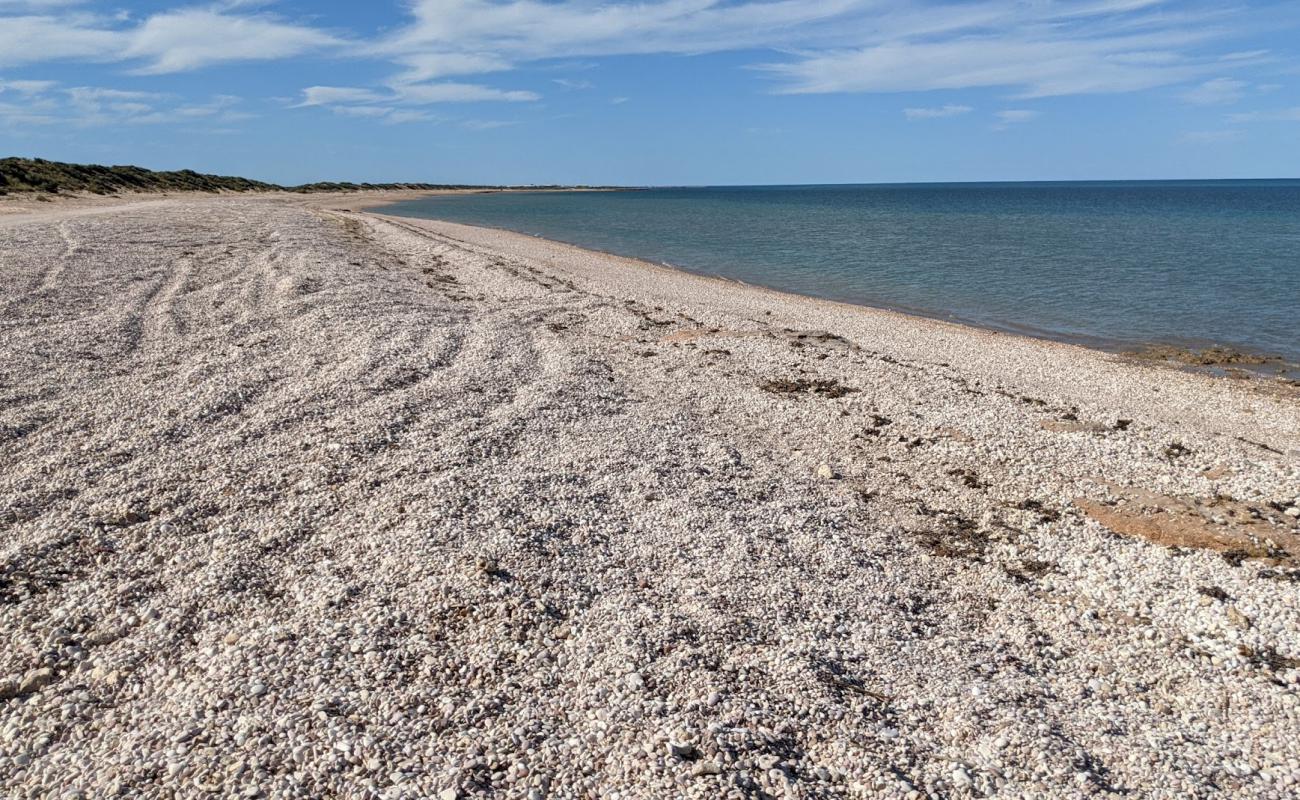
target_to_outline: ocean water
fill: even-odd
[[[672,188],[622,192],[510,193],[424,198],[387,207],[385,213],[493,226],[806,295],[901,310],[993,328],[1112,348],[1158,343],[1197,347],[1218,344],[1300,361],[1300,180],[1210,181],[786,186]]]

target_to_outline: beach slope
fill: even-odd
[[[397,218],[284,195],[39,208],[0,221],[0,795],[358,797],[1093,797],[1288,797],[1300,787],[1300,403],[1284,384],[1216,379],[1073,347],[756,289],[500,231]]]

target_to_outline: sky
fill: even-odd
[[[189,3],[164,0],[0,0],[0,154],[233,174],[290,184],[318,180],[659,185],[1208,178],[1300,178],[1300,0],[635,0],[298,0]]]

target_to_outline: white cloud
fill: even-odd
[[[140,71],[153,74],[183,71],[221,62],[282,59],[338,43],[334,37],[314,29],[285,23],[261,16],[246,17],[223,14],[203,9],[187,9],[153,16],[132,32],[130,45],[124,54],[129,58],[144,58],[151,62]]]
[[[1002,131],[1007,129],[1011,126],[1026,123],[1041,116],[1041,112],[1035,110],[1025,109],[1009,109],[996,112],[995,115],[997,122],[992,129],[996,131]]]
[[[1016,124],[1030,121],[1041,115],[1041,112],[1035,110],[1017,109],[1013,109],[996,112],[996,116],[1001,123],[1006,124]]]
[[[859,50],[812,56],[793,63],[766,65],[765,70],[787,81],[781,90],[788,93],[891,92],[1006,87],[1014,89],[1021,98],[1078,94],[1129,92],[1183,81],[1201,74],[1206,67],[1192,63],[1125,60],[1118,42],[1104,42],[989,38],[985,37],[942,42],[890,43]]]
[[[1216,105],[1231,104],[1240,100],[1249,84],[1243,81],[1226,78],[1217,78],[1205,82],[1182,94],[1182,98],[1187,102],[1198,105]]]
[[[595,84],[588,80],[562,79],[552,79],[552,82],[568,90],[585,90],[594,88]]]
[[[879,5],[871,0],[824,0],[814,3],[797,0],[752,0],[725,4],[712,0],[647,0],[633,4],[617,4],[587,0],[544,2],[537,0],[415,0],[411,4],[414,21],[380,44],[380,49],[393,54],[477,52],[515,60],[528,60],[636,53],[690,53],[799,43],[807,40],[807,26],[830,22],[846,14],[859,14]]]
[[[45,80],[0,80],[0,92],[11,91],[26,95],[41,94],[57,86],[57,82]]]
[[[477,84],[442,82],[431,83],[395,84],[384,91],[357,87],[315,86],[303,89],[303,99],[291,107],[324,107],[339,115],[380,120],[386,124],[394,124],[437,120],[431,114],[408,107],[447,103],[474,102],[527,102],[539,99],[539,95],[531,92],[502,90]]]
[[[496,72],[511,69],[512,63],[493,55],[478,53],[413,53],[400,56],[398,62],[406,67],[406,71],[396,77],[394,82],[409,83],[420,82],[450,76]]]
[[[443,82],[439,83],[404,84],[393,87],[402,103],[421,104],[455,102],[499,101],[514,102],[528,102],[540,99],[540,95],[530,91],[503,90],[477,84]]]
[[[314,86],[303,89],[304,99],[293,107],[304,107],[339,104],[379,102],[390,98],[386,95],[367,89],[351,87]]]
[[[907,108],[902,111],[908,120],[916,120],[942,118],[956,116],[972,112],[973,108],[969,106],[948,104],[941,107],[929,108]]]
[[[784,82],[779,91],[791,93],[890,92],[1006,87],[1022,97],[1137,91],[1192,80],[1220,67],[1214,58],[1192,54],[1223,33],[1216,10],[1192,11],[1176,10],[1157,0],[1011,3],[996,1],[924,7],[905,4],[905,11],[885,15],[879,30],[868,34],[858,46],[822,48],[786,62],[761,65],[762,69]],[[1243,54],[1242,64],[1261,57],[1257,54]]]
[[[136,116],[153,110],[152,103],[162,99],[162,95],[152,93],[92,87],[76,87],[65,90],[68,104],[87,118],[111,114],[125,117]]]
[[[654,53],[695,53],[766,48],[791,53],[789,60],[758,66],[781,82],[776,90],[790,93],[889,92],[1005,86],[1023,97],[1135,91],[1201,79],[1227,60],[1238,67],[1268,57],[1264,50],[1221,54],[1203,52],[1207,44],[1232,32],[1230,11],[1209,2],[1175,4],[1172,0],[944,0],[940,2],[863,0],[743,0],[726,3],[715,0],[648,0],[630,5],[589,0],[411,0],[412,21],[375,45],[373,51],[407,64],[422,58],[438,62],[459,56],[490,59],[493,71],[529,61]],[[455,74],[476,74],[467,68]]]
[[[438,121],[435,117],[425,112],[408,110],[394,110],[384,117],[385,124],[400,124],[427,121]]]
[[[1238,51],[1225,54],[1219,57],[1219,60],[1223,62],[1246,61],[1254,61],[1269,55],[1269,51],[1265,50],[1252,50],[1250,51]]]
[[[756,67],[780,93],[891,92],[993,88],[1023,98],[1090,93],[1126,92],[1197,83],[1184,96],[1190,103],[1229,103],[1247,84],[1229,75],[1275,57],[1262,50],[1234,50],[1218,45],[1247,28],[1268,25],[1270,17],[1288,19],[1283,3],[1243,0],[1251,13],[1207,0],[673,0],[404,0],[408,21],[367,40],[260,10],[266,0],[209,0],[140,16],[91,11],[102,4],[72,0],[0,0],[0,66],[68,59],[79,63],[118,62],[144,74],[181,72],[225,63],[293,58],[316,52],[390,62],[394,73],[378,87],[309,87],[300,106],[408,106],[452,102],[527,102],[539,99],[537,91],[491,86],[471,77],[510,71],[522,65],[567,69],[592,66],[591,59],[606,56],[764,50],[777,53]],[[913,120],[955,115],[955,105],[903,110]],[[590,81],[558,77],[554,83],[567,89],[589,88]]]
[[[87,20],[81,15],[75,15],[70,18],[45,16],[0,17],[0,65],[17,65],[54,60],[73,59],[90,61],[113,60],[125,44],[120,34],[116,31],[86,26]]]
[[[133,124],[167,124],[202,121],[208,125],[218,124],[225,125],[254,118],[254,114],[236,109],[243,101],[237,97],[220,95],[203,104],[185,104],[163,108],[126,120]],[[224,132],[232,132],[232,128],[227,127],[222,129],[210,128]]]
[[[21,104],[0,103],[0,127],[55,125],[75,127],[97,127],[123,125],[147,125],[203,122],[207,125],[232,123],[251,118],[251,114],[240,110],[241,98],[220,94],[200,103],[183,103],[168,94],[85,86],[60,89],[54,81],[27,81]],[[8,89],[14,82],[0,83],[0,90]]]
[[[338,115],[368,118],[375,118],[387,116],[394,110],[390,107],[374,106],[333,106],[330,110]]]
[[[436,83],[397,84],[384,91],[355,87],[312,86],[303,90],[303,100],[293,107],[349,105],[360,105],[376,103],[389,104],[425,105],[434,103],[491,101],[522,102],[535,101],[541,97],[535,93],[527,91],[503,90],[477,84],[442,82]]]
[[[439,122],[437,118],[427,112],[404,109],[399,109],[389,106],[333,106],[329,109],[337,115],[357,118],[377,120],[387,125],[391,125],[418,122]]]
[[[518,121],[486,120],[466,120],[461,123],[461,126],[469,130],[481,131],[513,126],[519,124]]]
[[[270,15],[230,13],[241,4],[228,2],[224,7],[179,9],[152,15],[140,21],[61,8],[73,4],[46,2],[10,6],[35,12],[17,16],[0,15],[0,65],[14,65],[61,60],[97,62],[144,61],[140,73],[157,74],[184,71],[221,63],[242,61],[281,59],[340,44],[340,39],[318,29],[286,22]]]

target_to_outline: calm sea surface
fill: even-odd
[[[996,328],[1110,347],[1156,342],[1200,346],[1214,343],[1275,354],[1300,363],[1300,181],[1253,181],[858,185],[681,188],[626,192],[492,194],[421,199],[388,207],[384,213],[494,226],[807,295],[904,310]]]

